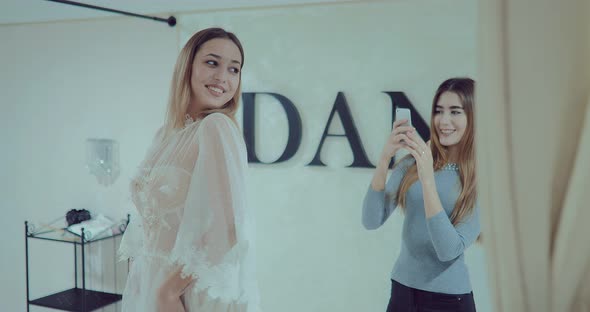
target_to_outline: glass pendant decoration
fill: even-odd
[[[86,139],[86,166],[91,174],[95,176],[99,184],[106,186],[112,185],[116,180],[120,174],[119,157],[119,145],[117,141],[111,139],[93,138]]]

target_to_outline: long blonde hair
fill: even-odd
[[[441,95],[445,92],[451,92],[457,94],[460,99],[467,118],[467,127],[459,144],[457,164],[459,168],[459,173],[462,189],[450,218],[453,225],[457,225],[466,216],[472,213],[476,202],[477,192],[474,135],[474,81],[469,78],[452,78],[443,82],[436,91],[432,104],[430,133],[431,137],[431,149],[433,157],[434,170],[440,170],[448,161],[447,149],[441,145],[439,137],[434,125],[434,118],[436,110],[436,106]],[[406,202],[406,194],[409,189],[418,179],[418,174],[415,162],[407,171],[402,180],[396,196],[399,205],[404,209]]]
[[[164,128],[164,137],[171,133],[175,129],[183,127],[191,99],[192,92],[191,85],[192,65],[196,54],[204,43],[210,40],[219,38],[231,40],[238,48],[242,56],[240,70],[243,66],[244,62],[244,53],[243,48],[238,38],[233,33],[228,32],[221,28],[208,28],[195,33],[187,42],[180,52],[175,66],[170,88],[170,91]],[[211,113],[220,112],[226,114],[235,122],[235,115],[239,105],[239,101],[241,94],[241,69],[240,71],[240,81],[233,98],[220,108],[212,109],[205,109],[199,112],[197,118],[203,118]]]

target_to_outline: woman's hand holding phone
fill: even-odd
[[[415,132],[415,128],[410,125],[409,120],[405,119],[402,119],[394,121],[393,128],[383,148],[381,156],[382,158],[386,158],[388,162],[399,150],[399,149],[404,148],[406,144],[405,142],[410,140],[408,135]]]

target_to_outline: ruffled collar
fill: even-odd
[[[184,128],[185,128],[191,125],[197,121],[190,115],[189,114],[185,114],[184,123]]]

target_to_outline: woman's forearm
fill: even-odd
[[[391,158],[381,156],[376,168],[372,179],[371,184],[372,189],[376,191],[380,191],[384,190],[386,182],[387,175]]]
[[[442,204],[436,188],[435,182],[433,178],[426,181],[422,182],[423,194],[424,200],[425,214],[427,219],[437,214],[443,210]]]
[[[182,302],[181,297],[185,290],[190,284],[193,280],[192,276],[182,277],[182,267],[179,266],[164,282],[160,288],[158,294],[159,298],[159,302],[158,307],[159,311],[166,311],[183,312],[185,311],[184,306]]]
[[[169,277],[164,284],[171,292],[180,296],[185,289],[193,280],[192,276],[182,277],[182,267],[178,266],[176,270]]]

